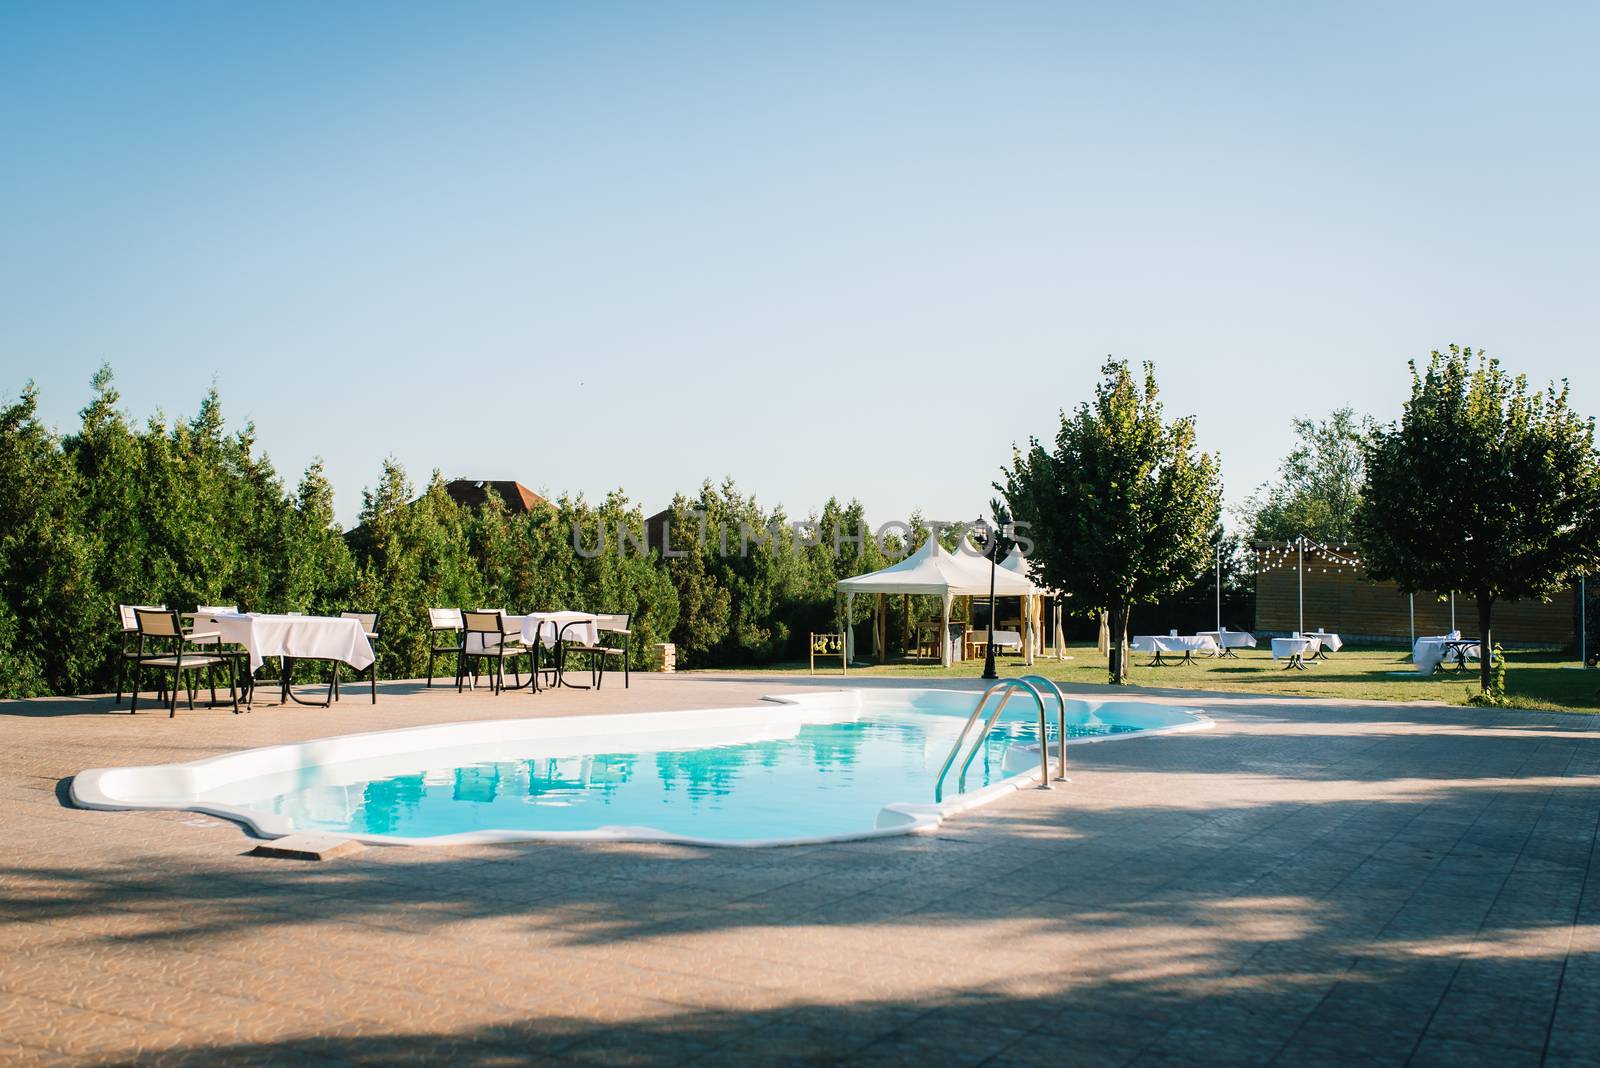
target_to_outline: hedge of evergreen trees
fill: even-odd
[[[645,514],[619,490],[597,503],[569,496],[529,513],[512,514],[495,498],[476,511],[451,500],[437,471],[420,495],[397,463],[386,460],[376,487],[365,492],[359,524],[347,533],[336,523],[332,489],[318,461],[290,488],[256,446],[254,426],[229,433],[215,389],[206,395],[193,419],[169,422],[158,414],[139,427],[124,414],[109,369],[99,372],[76,434],[61,435],[39,421],[34,387],[0,410],[0,697],[112,691],[119,603],[163,603],[186,611],[197,604],[236,603],[246,610],[327,613],[356,609],[381,612],[380,675],[416,678],[426,664],[428,606],[503,606],[514,612],[568,607],[633,615],[633,655],[641,666],[652,644],[672,640],[683,664],[720,665],[801,657],[807,632],[833,626],[836,579],[884,565],[886,558],[871,538],[834,547],[833,530],[857,531],[865,522],[860,505],[832,502],[810,520],[819,537],[757,541],[745,555],[737,551],[741,523],[756,531],[789,522],[726,482],[674,500],[674,539],[686,553],[665,560],[655,546],[643,553]],[[595,532],[604,526],[612,543],[594,555]],[[719,530],[728,530],[736,551],[723,555]],[[621,529],[633,535],[626,551],[617,551]],[[709,538],[683,537],[699,530],[703,514]],[[574,546],[573,524],[582,532],[583,552]]]

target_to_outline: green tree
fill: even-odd
[[[1124,649],[1131,606],[1155,601],[1192,583],[1212,556],[1213,537],[1220,515],[1221,486],[1216,458],[1197,450],[1193,417],[1165,421],[1152,364],[1145,364],[1142,388],[1125,361],[1107,360],[1093,399],[1070,414],[1063,412],[1052,450],[1033,438],[1027,451],[1017,450],[998,489],[1035,544],[1032,560],[1046,585],[1108,612],[1114,639],[1109,668],[1111,683],[1120,684],[1128,680]]]
[[[98,637],[112,622],[96,613],[100,601],[93,596],[93,545],[83,532],[83,506],[78,479],[55,434],[37,420],[37,391],[30,382],[16,402],[0,409],[0,696],[23,697],[76,692],[103,665],[106,648]]]
[[[425,660],[428,638],[427,608],[440,606],[493,607],[484,602],[483,582],[469,545],[470,512],[451,499],[437,470],[422,496],[413,501],[413,487],[399,462],[389,457],[377,487],[365,491],[360,523],[348,539],[358,564],[353,607],[380,613],[380,673],[389,677],[412,677]]]
[[[645,547],[645,518],[641,509],[632,505],[620,489],[609,494],[598,506],[591,508],[581,502],[562,501],[569,532],[573,522],[581,529],[605,528],[608,532],[606,550],[596,555],[579,557],[568,539],[561,557],[572,559],[577,580],[575,595],[557,603],[582,605],[601,613],[627,613],[630,618],[630,661],[635,668],[645,664],[652,645],[670,640],[679,612],[677,591],[654,550]]]
[[[290,562],[290,540],[295,511],[284,485],[267,456],[255,452],[255,426],[248,423],[243,430],[223,440],[221,455],[224,467],[223,513],[212,519],[230,537],[223,551],[222,600],[259,610],[264,606],[276,608],[286,601]]]
[[[509,608],[513,605],[525,604],[518,542],[519,531],[500,496],[491,485],[485,485],[485,499],[481,507],[468,517],[467,529],[469,550],[480,575],[485,606]]]
[[[337,613],[351,602],[355,573],[354,559],[335,518],[334,494],[320,459],[316,459],[306,470],[296,491],[293,510],[286,517],[281,601],[273,606],[284,610],[320,614]]]
[[[1238,512],[1253,541],[1288,542],[1301,534],[1325,542],[1344,543],[1353,539],[1355,517],[1365,480],[1365,455],[1362,447],[1373,427],[1371,416],[1359,416],[1349,407],[1336,410],[1325,420],[1295,419],[1292,424],[1298,442],[1281,464],[1277,481],[1259,487]]]
[[[1513,377],[1480,352],[1452,345],[1447,353],[1433,352],[1425,373],[1411,363],[1412,392],[1399,421],[1374,431],[1366,450],[1367,488],[1356,521],[1367,572],[1374,578],[1394,580],[1404,591],[1445,590],[1471,592],[1479,603],[1480,687],[1491,688],[1492,611],[1496,601],[1551,597],[1600,564],[1600,461],[1595,448],[1593,420],[1582,418],[1569,407],[1567,384],[1529,393],[1525,376]]]
[[[869,528],[862,504],[856,499],[842,505],[836,497],[830,497],[821,510],[809,516],[806,523],[811,537],[796,545],[798,576],[793,598],[780,609],[792,623],[798,640],[790,644],[795,656],[805,655],[805,638],[812,632],[829,632],[841,627],[843,607],[836,588],[837,580],[883,568],[890,562]],[[867,597],[863,598],[856,614],[871,612]]]
[[[103,365],[91,379],[92,399],[81,411],[81,429],[63,441],[64,453],[74,469],[82,508],[78,513],[80,529],[91,554],[92,579],[84,595],[91,603],[92,633],[99,637],[96,661],[109,667],[93,673],[95,681],[115,685],[107,672],[121,639],[115,607],[121,603],[153,603],[161,597],[151,579],[144,442],[120,409],[111,368]]]
[[[793,521],[783,508],[763,509],[755,497],[742,494],[731,480],[718,485],[707,480],[693,498],[680,494],[673,502],[667,550],[662,561],[676,591],[678,609],[673,637],[685,662],[701,664],[764,662],[801,655],[809,632],[834,630],[838,625],[837,579],[881,567],[888,561],[871,534],[859,501],[842,505],[834,498],[802,520]]]
[[[733,663],[770,659],[788,638],[787,622],[774,617],[773,607],[785,598],[797,567],[780,512],[764,514],[753,497],[742,496],[730,479],[717,486],[707,480],[694,499],[675,497],[666,566],[677,591],[680,610],[675,640],[688,661]]]

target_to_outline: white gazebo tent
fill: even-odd
[[[855,658],[853,631],[847,622],[852,618],[853,600],[857,594],[877,594],[877,610],[874,617],[873,646],[880,659],[886,656],[887,643],[885,602],[888,595],[936,595],[942,599],[941,664],[948,667],[950,660],[948,636],[952,602],[956,596],[988,597],[990,592],[990,565],[987,558],[966,553],[950,553],[935,538],[929,537],[921,547],[901,561],[875,572],[839,580],[836,587],[845,595],[847,657]],[[1031,623],[1031,599],[1040,589],[1025,575],[1003,566],[994,570],[994,595],[1023,597],[1025,615]],[[1032,663],[1033,645],[1025,639],[1025,659]]]
[[[1064,659],[1062,639],[1063,613],[1059,598],[1046,588],[1031,580],[1028,561],[1020,549],[1015,549],[1001,562],[1000,567],[1014,572],[1029,580],[1033,588],[1034,610],[1031,614],[1033,627],[1031,634],[1026,638],[1039,653],[1043,653],[1044,645],[1042,639],[1044,599],[1049,599],[1053,616],[1054,655],[1056,659]]]

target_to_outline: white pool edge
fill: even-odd
[[[627,727],[627,721],[644,721],[659,727],[662,717],[682,718],[696,726],[765,710],[760,705],[726,708],[454,722],[336,736],[230,752],[185,763],[87,769],[73,777],[68,794],[76,808],[107,811],[147,810],[193,812],[234,821],[261,838],[274,839],[303,831],[284,818],[239,807],[171,796],[176,781],[192,793],[207,772],[239,763],[256,771],[278,759],[321,748],[321,763],[333,762],[345,751],[360,751],[361,743],[394,752],[417,751],[417,744],[404,741],[422,735],[462,730],[487,740],[580,734],[590,726]],[[949,817],[987,805],[1008,794],[1039,785],[1038,745],[1016,747],[1015,753],[1033,753],[1035,767],[945,802],[889,802],[878,812],[873,829],[837,834],[734,841],[682,835],[648,827],[606,826],[584,831],[485,830],[421,838],[363,834],[316,828],[313,833],[382,846],[441,847],[533,841],[570,842],[658,843],[733,849],[814,845],[934,832]],[[1173,708],[1159,701],[1152,703],[1189,717],[1185,722],[1124,733],[1086,736],[1070,740],[1068,746],[1139,739],[1208,729],[1215,724],[1209,715],[1189,708]],[[168,796],[143,799],[118,790],[119,782],[155,781],[170,788]],[[761,700],[802,710],[811,700],[855,691],[831,690],[818,694],[764,696]],[[1059,750],[1050,749],[1051,767],[1058,767]]]

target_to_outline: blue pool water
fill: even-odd
[[[733,842],[854,834],[870,830],[886,803],[932,801],[935,778],[975,698],[970,692],[914,691],[864,697],[846,713],[838,710],[775,727],[771,736],[716,742],[671,731],[553,742],[522,738],[459,751],[328,764],[226,784],[199,798],[288,820],[295,829],[324,830],[387,838],[429,839],[478,831],[582,832],[605,828],[650,828],[670,835]],[[1008,750],[1037,742],[1037,711],[1016,700],[1007,708],[967,775],[966,790],[980,789],[1036,764],[1037,756]],[[1120,718],[1109,705],[1068,701],[1068,739],[1131,732],[1169,724],[1142,706]],[[946,784],[946,801],[957,792],[954,771]],[[776,705],[769,715],[776,721],[786,714]],[[1050,734],[1054,748],[1055,715],[1052,707]]]

